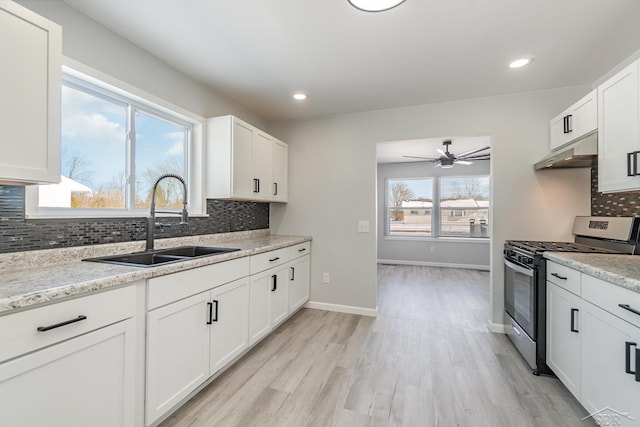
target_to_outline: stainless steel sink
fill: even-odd
[[[186,246],[173,248],[109,256],[83,259],[83,261],[97,262],[142,267],[149,267],[185,261],[196,258],[223,254],[240,250],[235,248],[198,246]]]

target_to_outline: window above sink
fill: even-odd
[[[203,171],[200,162],[194,160],[202,157],[202,127],[204,119],[121,82],[67,59],[63,68],[62,101],[62,183],[28,188],[26,196],[26,213],[28,218],[129,217],[148,215],[151,188],[156,178],[164,173],[174,173],[185,177],[189,185],[189,212],[190,216],[206,214],[203,197],[202,184]],[[167,180],[155,195],[158,206],[164,210],[181,208],[181,189],[174,188],[176,183]]]

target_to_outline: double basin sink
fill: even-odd
[[[181,262],[197,258],[223,254],[241,250],[236,248],[197,246],[184,246],[173,248],[148,251],[93,258],[84,259],[84,261],[88,261],[142,267],[149,267],[172,263]]]

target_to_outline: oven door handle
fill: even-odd
[[[504,262],[505,266],[506,266],[512,269],[529,277],[533,277],[534,275],[534,270],[525,268],[511,262],[505,259]]]

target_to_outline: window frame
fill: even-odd
[[[184,153],[184,167],[186,172],[184,177],[188,184],[188,208],[190,216],[206,216],[206,204],[204,198],[204,133],[205,119],[159,98],[68,58],[64,58],[62,70],[64,85],[77,89],[108,101],[127,105],[127,152],[125,170],[126,177],[125,200],[125,207],[104,209],[94,208],[58,208],[40,207],[38,200],[38,186],[27,187],[25,194],[25,217],[37,219],[54,218],[98,218],[143,217],[148,216],[148,209],[135,207],[135,186],[132,178],[135,177],[135,122],[133,118],[137,112],[187,128],[186,146]]]
[[[384,179],[385,188],[384,193],[385,200],[384,204],[385,220],[384,238],[387,240],[406,240],[410,241],[421,240],[428,240],[478,242],[485,242],[491,239],[491,184],[490,184],[489,205],[487,208],[487,217],[488,235],[484,237],[461,236],[445,235],[442,234],[441,200],[442,196],[442,179],[469,178],[488,178],[490,183],[491,179],[491,174],[473,174],[471,175],[447,175],[418,177],[414,176],[408,177],[388,177]],[[396,181],[426,180],[432,179],[433,189],[433,197],[431,211],[431,233],[429,236],[421,235],[405,235],[391,234],[390,225],[390,210],[394,207],[389,205],[390,196],[389,192],[390,190],[389,181]]]

